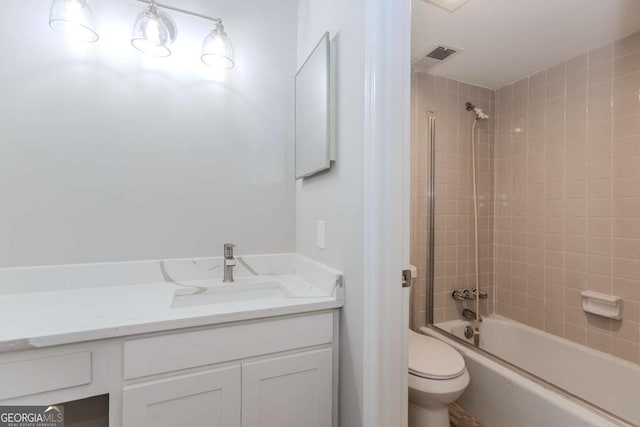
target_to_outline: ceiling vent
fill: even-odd
[[[431,70],[442,63],[444,61],[451,58],[462,50],[449,47],[443,45],[439,45],[433,49],[423,58],[419,59],[413,63],[413,68],[416,70],[426,72]]]

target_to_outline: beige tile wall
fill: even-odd
[[[634,362],[640,362],[640,32],[498,89],[496,99],[497,128],[495,150],[495,261],[496,313]],[[622,321],[614,321],[583,313],[580,292],[585,289],[621,296],[624,300]]]
[[[432,113],[436,118],[436,137],[435,176],[436,188],[435,211],[435,263],[434,322],[457,319],[464,307],[473,308],[473,303],[456,303],[449,295],[454,288],[474,288],[473,206],[472,200],[470,128],[474,116],[465,110],[465,103],[469,100],[493,117],[488,121],[480,123],[478,134],[478,175],[479,205],[480,279],[481,288],[488,291],[492,298],[482,303],[482,313],[492,312],[493,290],[493,161],[494,117],[495,92],[490,90],[424,73],[414,73],[412,89],[413,112],[412,165],[412,243],[411,263],[418,267],[418,278],[413,288],[411,325],[415,328],[426,324],[427,287],[426,282],[428,251],[427,245],[428,215],[428,177],[427,116]]]

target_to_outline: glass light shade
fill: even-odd
[[[95,42],[100,38],[95,30],[93,13],[88,5],[86,0],[54,0],[50,9],[49,24],[52,29],[58,33],[64,36],[86,42]]]
[[[218,21],[212,31],[205,37],[202,48],[201,59],[206,65],[221,69],[230,69],[234,67],[234,54],[232,45],[225,31],[221,21]]]
[[[450,12],[453,12],[465,4],[468,0],[426,0],[426,1],[444,9]]]
[[[158,11],[155,5],[152,4],[138,15],[134,25],[131,42],[134,47],[145,54],[161,57],[166,57],[171,55],[170,45],[175,41],[177,33],[175,24],[168,16]]]

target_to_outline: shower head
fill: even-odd
[[[465,103],[465,109],[468,111],[472,111],[475,113],[477,121],[478,120],[485,120],[489,118],[490,117],[481,110],[483,109],[481,109],[470,102]]]

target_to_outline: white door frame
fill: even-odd
[[[364,365],[363,417],[365,427],[401,427],[407,424],[408,389],[407,384],[407,353],[408,307],[404,305],[401,270],[409,266],[410,183],[410,0],[365,0],[365,97],[364,176]]]

